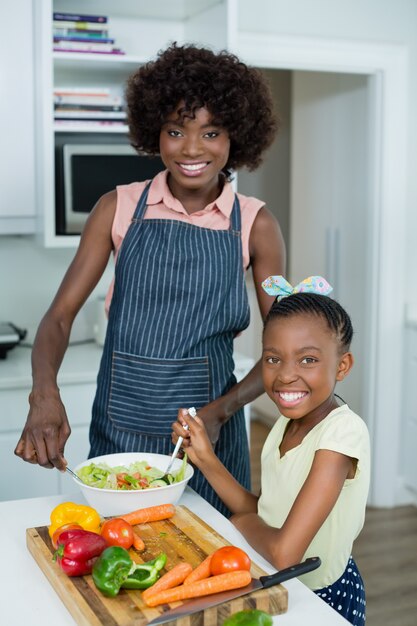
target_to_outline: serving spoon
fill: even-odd
[[[178,439],[165,473],[159,480],[163,480],[165,482],[169,485],[172,484],[172,480],[170,481],[168,477],[171,476],[170,472],[173,463],[176,458],[183,441],[183,437],[180,436]],[[188,413],[192,418],[196,417],[197,413],[195,407],[191,407],[188,409]],[[183,429],[188,430],[188,425],[185,425]]]

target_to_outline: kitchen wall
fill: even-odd
[[[0,321],[10,321],[28,330],[27,341],[32,341],[39,322],[52,300],[69,264],[75,253],[75,249],[45,249],[38,243],[34,237],[24,236],[0,236]],[[72,342],[91,338],[97,307],[96,301],[98,296],[105,294],[112,277],[112,259],[100,282],[75,321],[71,337]]]

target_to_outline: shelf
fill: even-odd
[[[149,60],[145,57],[128,55],[120,55],[89,53],[52,52],[52,57],[56,68],[62,67],[64,68],[72,66],[82,66],[88,69],[95,70],[102,68],[108,68],[110,64],[114,68],[124,69],[131,66],[136,67]]]

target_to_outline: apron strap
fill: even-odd
[[[146,211],[148,192],[152,181],[150,181],[145,187],[138,201],[133,217],[134,220],[138,220],[143,219],[144,215]]]

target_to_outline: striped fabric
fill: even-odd
[[[212,230],[173,220],[144,219],[148,186],[139,200],[133,219],[120,249],[116,264],[114,292],[110,309],[107,333],[99,374],[90,433],[90,457],[120,451],[135,451],[171,454],[171,423],[176,421],[178,408],[192,406],[201,407],[223,394],[234,385],[233,337],[249,325],[249,309],[242,265],[241,225],[239,200],[235,197],[229,230]],[[242,409],[223,426],[215,451],[232,474],[245,486],[249,487],[249,452]],[[228,512],[198,470],[190,485],[224,514]]]

